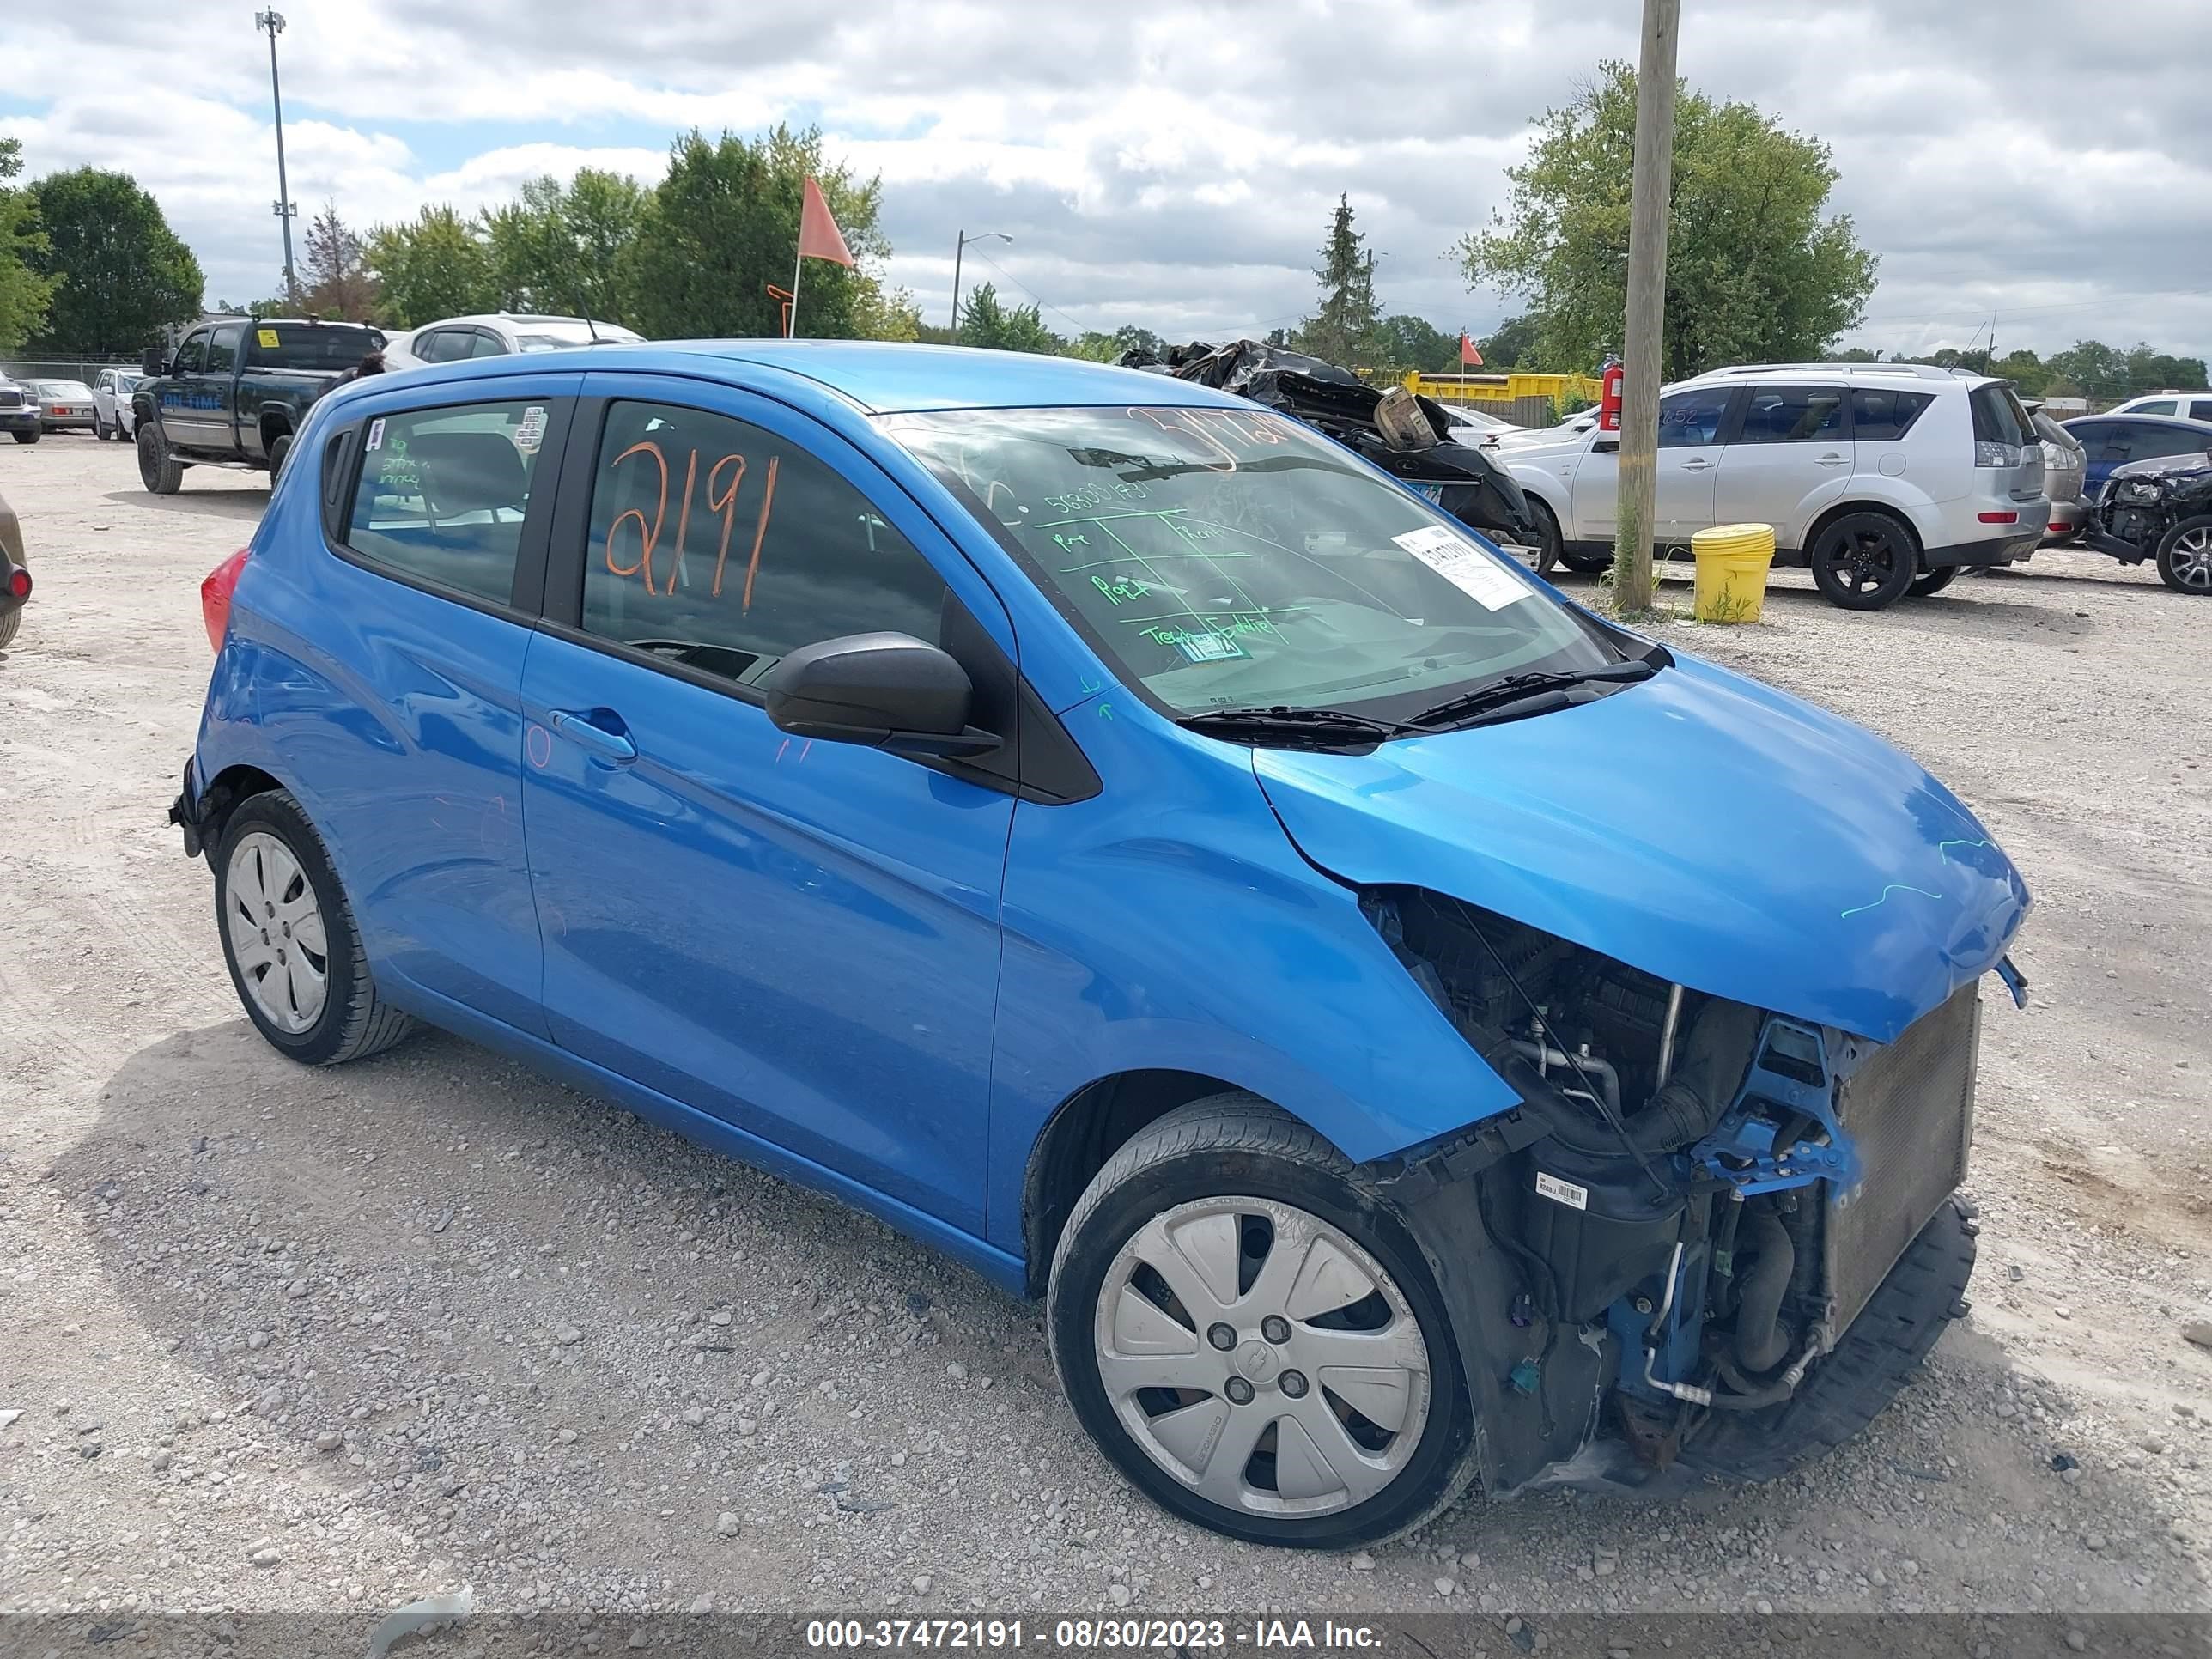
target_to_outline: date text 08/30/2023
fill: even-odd
[[[1332,1620],[1265,1619],[1249,1622],[1216,1619],[1066,1618],[1047,1623],[988,1619],[897,1619],[811,1620],[805,1630],[807,1647],[821,1650],[929,1649],[1178,1651],[1245,1647],[1264,1650],[1327,1649],[1381,1651],[1383,1634],[1364,1624],[1340,1624]]]

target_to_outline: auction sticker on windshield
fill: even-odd
[[[1498,565],[1495,561],[1443,526],[1429,526],[1392,537],[1392,541],[1488,610],[1494,611],[1529,598],[1534,591]]]

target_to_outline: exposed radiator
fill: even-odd
[[[1979,1026],[1978,982],[1965,986],[1863,1065],[1841,1087],[1838,1115],[1856,1146],[1863,1168],[1863,1184],[1847,1205],[1829,1212],[1826,1251],[1829,1285],[1836,1301],[1836,1332],[1845,1329],[1944,1200],[1966,1178],[1971,1140]]]

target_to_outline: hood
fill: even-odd
[[[2032,902],[2021,876],[1967,809],[1911,759],[1865,731],[1802,702],[1706,664],[1678,658],[1675,667],[1588,703],[1505,724],[1387,743],[1366,756],[1255,750],[1255,772],[1284,828],[1304,856],[1347,883],[1419,885],[1482,906],[1687,987],[1886,1042],[2000,960]]]
[[[2118,482],[2153,477],[2172,482],[2176,477],[2212,471],[2212,434],[2207,434],[2207,451],[2190,451],[2179,454],[2148,458],[2113,467],[2109,478]]]

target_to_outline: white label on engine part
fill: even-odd
[[[1528,598],[1534,591],[1483,551],[1442,525],[1426,526],[1394,537],[1393,541],[1484,607],[1493,611]]]
[[[1589,1194],[1585,1188],[1539,1170],[1535,1177],[1535,1189],[1539,1194],[1579,1211],[1587,1209]]]

